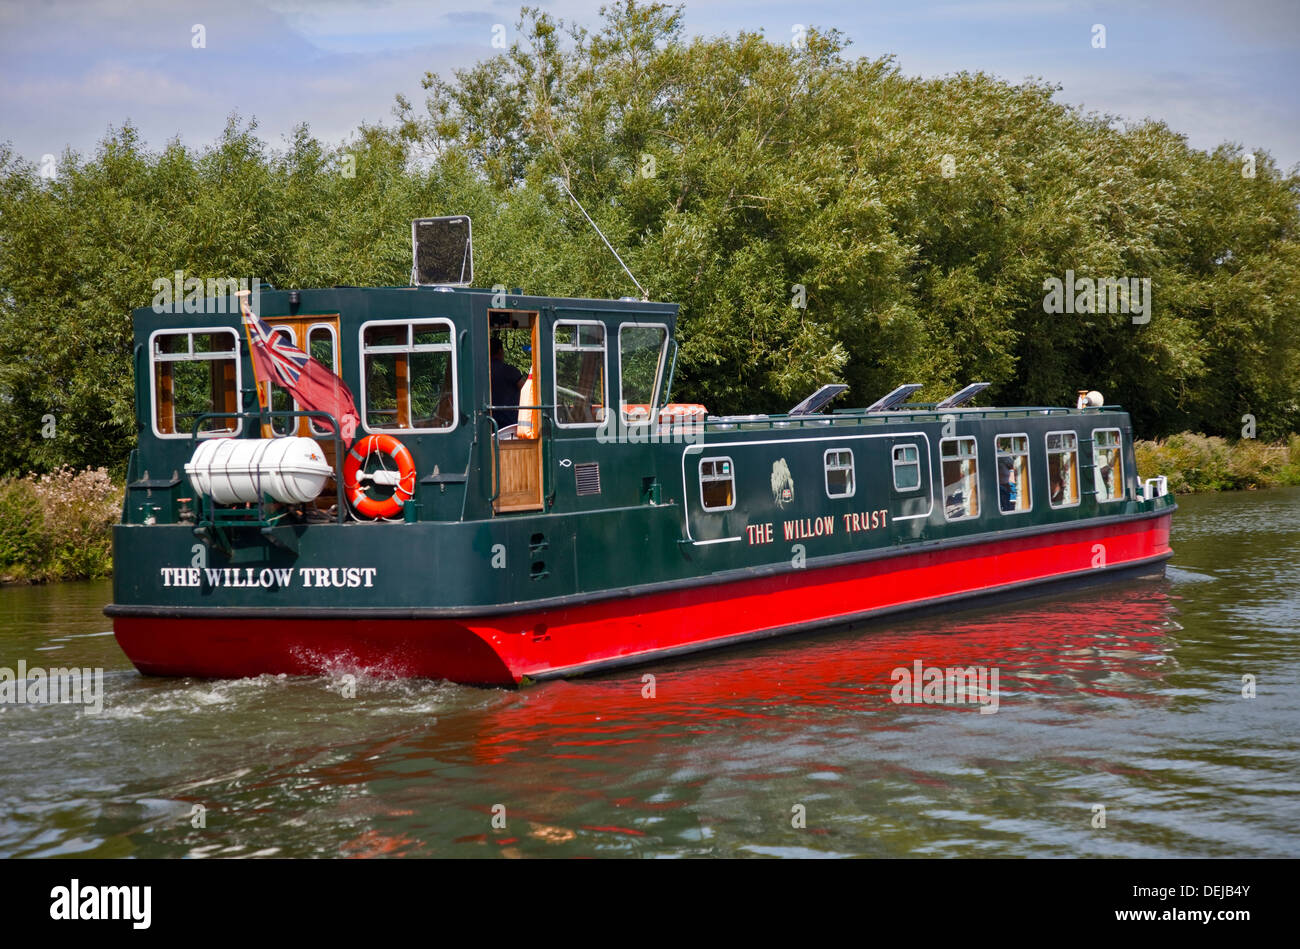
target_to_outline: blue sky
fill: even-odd
[[[33,162],[67,147],[90,152],[109,127],[130,120],[154,148],[179,135],[187,145],[202,146],[217,137],[231,112],[258,119],[261,136],[277,146],[294,123],[307,120],[315,134],[330,142],[343,140],[362,122],[389,121],[396,92],[422,102],[421,77],[427,69],[443,73],[492,55],[493,25],[505,24],[512,36],[520,3],[419,0],[46,0],[39,2],[0,1],[0,138]],[[773,39],[788,40],[796,24],[838,28],[853,41],[849,53],[873,57],[893,53],[904,73],[928,76],[977,69],[1014,81],[1033,76],[1062,85],[1061,100],[1128,119],[1160,118],[1202,149],[1227,141],[1271,152],[1284,169],[1300,162],[1300,0],[1076,2],[1072,0],[905,0],[856,2],[687,1],[684,18],[688,34],[715,35],[760,30]],[[555,15],[591,26],[597,22],[600,0],[532,1]],[[1106,49],[1092,47],[1094,23],[1106,27]],[[203,24],[207,47],[195,50],[191,43],[195,24]]]

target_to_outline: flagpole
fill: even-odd
[[[255,388],[258,400],[260,413],[260,428],[261,438],[272,438],[271,428],[266,416],[267,404],[261,382],[257,372],[257,361],[253,355],[253,346],[251,338],[250,322],[248,318],[251,311],[247,303],[247,298],[251,295],[249,290],[240,290],[235,294],[240,300],[240,306],[242,321],[245,332],[249,355],[255,382]]]

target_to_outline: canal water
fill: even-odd
[[[1187,497],[1174,517],[1174,558],[1164,579],[1115,583],[1075,592],[793,638],[601,676],[510,691],[374,679],[343,667],[324,677],[216,681],[152,679],[138,675],[120,652],[100,611],[111,595],[108,583],[0,588],[0,668],[99,667],[105,671],[102,712],[71,704],[0,704],[0,856],[176,857],[889,856],[1295,856],[1300,844],[1300,489]],[[998,672],[997,704],[894,702],[895,669],[975,667]]]

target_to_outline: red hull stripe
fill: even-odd
[[[362,669],[379,676],[440,678],[472,684],[516,684],[524,678],[553,677],[707,648],[815,625],[839,623],[950,600],[1162,561],[1169,556],[1170,515],[1051,534],[1008,539],[865,562],[503,616],[457,619],[338,619],[114,617],[114,631],[126,655],[146,674],[239,677],[270,673],[305,674]]]

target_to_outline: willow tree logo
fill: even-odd
[[[785,459],[781,458],[773,463],[770,481],[774,499],[778,505],[782,507],[793,500],[794,483],[792,475]]]
[[[1151,278],[1109,277],[1096,279],[1089,277],[1076,278],[1074,270],[1066,270],[1064,280],[1053,276],[1044,280],[1043,289],[1047,292],[1043,300],[1043,312],[1051,314],[1117,313],[1132,314],[1132,323],[1138,325],[1150,322],[1151,290]]]

